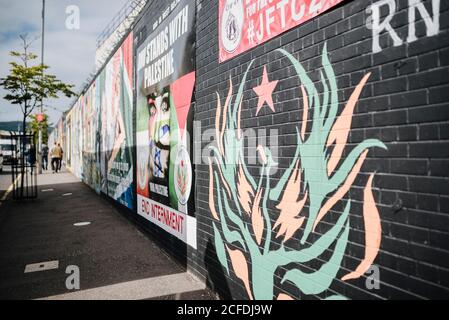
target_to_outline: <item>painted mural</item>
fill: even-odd
[[[83,155],[83,181],[98,193],[100,192],[100,183],[101,179],[100,170],[100,119],[100,96],[97,84],[100,80],[96,79],[86,92],[83,101]]]
[[[66,116],[64,121],[65,127],[64,131],[67,139],[63,139],[62,144],[66,149],[65,158],[67,168],[76,176],[82,180],[98,193],[102,192],[132,210],[134,205],[133,176],[133,75],[133,38],[131,33],[124,41],[104,68],[83,94],[79,97]],[[61,129],[56,128],[54,136],[56,140]]]
[[[270,179],[270,169],[277,165],[268,148],[259,146],[257,150],[262,162],[260,178],[253,177],[246,164],[243,151],[244,145],[241,127],[241,111],[247,90],[246,77],[254,62],[250,63],[235,94],[231,80],[224,105],[218,93],[218,101],[215,124],[217,145],[212,147],[213,156],[209,160],[209,203],[212,216],[216,251],[219,261],[229,275],[233,272],[245,288],[249,299],[293,299],[281,291],[275,295],[275,273],[281,277],[280,287],[290,284],[297,288],[301,296],[325,294],[338,276],[343,282],[358,278],[366,272],[376,258],[381,243],[381,227],[379,214],[372,191],[374,174],[370,174],[364,189],[363,212],[351,212],[352,200],[347,196],[357,177],[370,150],[374,148],[387,148],[380,140],[369,139],[351,148],[347,143],[351,128],[352,117],[359,98],[370,74],[363,77],[340,112],[336,79],[325,45],[322,52],[322,70],[320,74],[320,91],[297,59],[285,50],[276,50],[294,69],[300,81],[299,91],[303,102],[298,107],[298,112],[302,112],[301,126],[296,129],[297,142],[295,155],[291,164],[278,180]],[[351,225],[350,213],[363,215],[365,230],[365,256],[354,271],[345,273],[341,266],[347,246]],[[272,99],[278,80],[271,80],[264,66],[261,84],[253,88],[259,100],[256,114],[265,106],[276,112]],[[314,262],[314,271],[306,272],[300,267]],[[329,214],[338,204],[344,209],[340,214]],[[326,299],[344,299],[344,296],[327,295]]]
[[[66,147],[64,149],[64,144],[61,144],[63,150],[66,155],[65,160],[67,168],[76,176],[81,179],[83,174],[83,165],[82,154],[83,138],[82,134],[83,122],[82,116],[84,96],[80,96],[68,114],[67,117],[66,135],[68,139]]]
[[[133,184],[133,124],[132,120],[133,112],[133,37],[131,33],[112,57],[98,77],[99,95],[95,98],[100,100],[100,120],[101,126],[100,137],[94,136],[98,140],[94,146],[97,153],[99,141],[101,148],[100,166],[101,178],[101,191],[110,197],[131,209],[133,208],[134,199]],[[96,162],[95,167],[99,166]]]

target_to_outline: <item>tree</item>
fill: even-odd
[[[21,59],[21,63],[14,62],[10,62],[11,67],[10,74],[3,78],[0,78],[0,84],[9,94],[5,95],[4,99],[10,101],[12,104],[20,106],[23,114],[23,128],[26,128],[26,119],[33,111],[36,106],[44,99],[53,98],[57,98],[60,93],[64,94],[67,97],[71,97],[76,94],[71,90],[74,86],[66,84],[61,81],[55,76],[44,72],[50,67],[42,64],[31,66],[30,63],[38,57],[33,53],[29,52],[29,48],[31,44],[27,39],[27,35],[20,35],[23,47],[23,52],[11,51],[10,56]]]
[[[46,73],[48,66],[43,64],[32,65],[32,63],[38,56],[29,51],[31,44],[27,39],[27,35],[19,35],[22,42],[23,52],[11,51],[10,55],[15,58],[19,59],[19,63],[14,61],[9,63],[11,67],[9,75],[0,79],[0,85],[9,93],[4,96],[4,99],[9,101],[12,105],[19,105],[23,114],[23,129],[25,135],[27,117],[31,115],[36,106],[42,103],[42,99],[57,98],[59,94],[63,94],[67,97],[71,97],[76,94],[71,90],[74,86],[64,83],[53,75]],[[22,159],[21,176],[21,195],[23,191],[23,179],[25,168],[25,142],[22,138],[21,155]]]

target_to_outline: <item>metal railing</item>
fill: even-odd
[[[130,2],[125,4],[122,8],[114,17],[100,34],[97,38],[97,48],[99,48],[117,29],[125,20],[130,18],[135,19],[136,15],[135,14],[137,8],[139,12],[143,8],[148,0],[134,0]]]
[[[131,29],[134,22],[139,15],[139,14],[145,6],[148,0],[132,0],[121,9],[97,38],[96,68],[96,71],[103,65],[115,48],[128,33]]]
[[[13,187],[12,194],[14,200],[21,200],[34,199],[38,197],[37,186],[37,169],[36,167],[37,161],[36,157],[35,134],[23,134],[11,133],[12,158],[12,162],[11,166],[12,170],[12,177]]]

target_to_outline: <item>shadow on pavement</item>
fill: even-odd
[[[67,277],[66,268],[73,265],[79,267],[81,290],[141,279],[184,272],[186,270],[171,259],[152,241],[141,233],[110,204],[81,182],[52,185],[53,191],[41,192],[45,187],[39,186],[39,198],[31,201],[19,202],[8,200],[2,204],[0,222],[0,299],[31,299],[67,293],[66,282]],[[59,269],[24,274],[25,265],[58,259]],[[91,222],[89,226],[79,227],[73,225],[79,222]]]

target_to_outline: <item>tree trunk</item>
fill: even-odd
[[[25,164],[25,151],[26,143],[25,139],[26,129],[26,114],[24,114],[23,122],[22,127],[23,135],[21,141],[21,169],[21,180],[20,195],[20,199],[23,199],[24,187]]]

